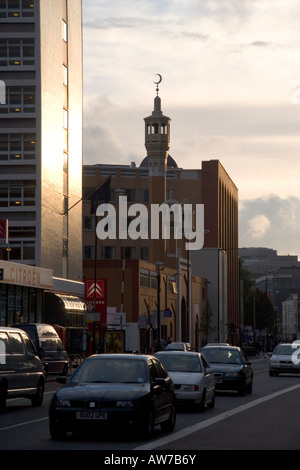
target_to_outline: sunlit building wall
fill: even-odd
[[[54,276],[79,280],[82,273],[81,250],[81,206],[82,170],[82,45],[81,0],[25,0],[0,2],[0,79],[5,83],[6,101],[0,105],[0,217],[9,220],[9,244],[2,252],[2,258],[52,269]]]

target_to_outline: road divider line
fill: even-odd
[[[288,388],[257,399],[233,409],[222,413],[214,417],[201,422],[187,428],[181,430],[159,439],[137,447],[132,450],[150,450],[155,449],[162,446],[179,439],[184,438],[189,435],[200,430],[217,423],[230,417],[277,397],[300,388],[300,384]]]
[[[18,427],[31,424],[34,423],[46,420],[48,420],[48,417],[43,417],[45,418],[42,418],[25,422],[16,424],[14,425],[7,426],[2,428],[0,428],[0,431],[2,431]]]

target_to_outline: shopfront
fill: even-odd
[[[15,323],[40,322],[43,321],[43,294],[44,290],[52,288],[52,270],[30,266],[12,262],[0,260],[0,326],[9,326]]]

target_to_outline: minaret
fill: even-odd
[[[167,161],[170,144],[170,125],[171,119],[163,114],[161,107],[161,100],[159,96],[159,85],[162,80],[161,74],[157,74],[159,80],[154,82],[156,85],[156,96],[154,100],[154,109],[151,115],[145,118],[145,145],[147,152],[147,156],[149,172],[149,209],[151,204],[163,204],[166,200],[166,181]],[[150,245],[150,259],[157,261],[165,261],[165,240],[159,239],[160,240],[151,240]]]

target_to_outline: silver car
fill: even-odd
[[[281,373],[300,373],[300,343],[297,341],[285,344],[283,343],[278,345],[273,352],[272,356],[270,357],[269,368],[269,376],[277,376]]]
[[[164,351],[156,352],[155,355],[165,367],[172,379],[175,387],[176,404],[191,404],[196,406],[201,412],[207,406],[212,408],[215,404],[215,382],[214,375],[210,366],[202,354],[197,352],[192,352],[187,353],[183,351]]]

